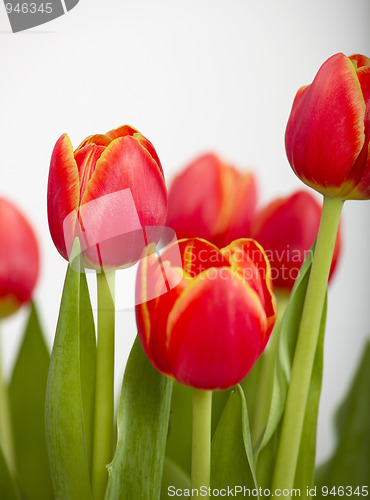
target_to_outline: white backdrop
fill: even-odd
[[[261,205],[278,195],[287,194],[302,186],[287,164],[283,140],[285,127],[296,91],[300,86],[310,83],[322,62],[336,52],[370,54],[368,27],[370,8],[369,0],[267,0],[258,2],[249,0],[198,0],[176,1],[80,0],[79,4],[65,16],[27,32],[12,34],[4,8],[0,3],[0,195],[8,197],[21,207],[34,225],[42,247],[42,274],[37,287],[36,298],[50,347],[54,335],[66,264],[54,247],[48,231],[46,208],[46,189],[51,150],[63,131],[69,134],[75,148],[88,134],[101,133],[125,123],[136,127],[153,142],[163,165],[167,181],[191,159],[201,152],[213,150],[243,169],[252,168],[258,177]],[[369,202],[347,202],[344,207],[343,226],[344,243],[341,263],[330,289],[323,388],[318,434],[318,458],[324,459],[333,448],[332,411],[345,392],[359,358],[365,337],[370,335],[370,315]],[[135,322],[132,310],[117,313],[117,394],[126,358],[135,335]],[[25,320],[24,311],[2,324],[5,367],[9,374],[19,341],[19,331]],[[124,270],[118,280],[125,280]]]

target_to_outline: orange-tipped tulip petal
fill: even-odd
[[[137,281],[137,300],[136,313],[139,336],[145,352],[154,366],[164,374],[177,380],[181,383],[201,389],[225,389],[238,383],[246,376],[266,346],[276,317],[269,263],[261,247],[252,240],[238,240],[221,250],[206,241],[198,239],[186,239],[176,242],[163,253],[159,260],[153,254],[140,263]]]
[[[39,273],[39,253],[37,241],[34,233],[29,223],[21,212],[11,203],[3,198],[0,198],[0,319],[10,315],[16,311],[20,306],[28,302],[31,298]]]
[[[295,173],[303,182],[325,195],[339,197],[343,199],[370,199],[369,128],[370,98],[369,86],[370,82],[370,60],[364,56],[358,55],[347,57],[340,53],[328,59],[320,68],[312,84],[300,89],[295,98],[287,126],[285,138],[287,157]]]

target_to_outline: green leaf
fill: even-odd
[[[362,358],[347,395],[337,413],[336,420],[336,426],[338,439],[337,446],[332,458],[319,469],[317,475],[317,483],[319,487],[326,486],[330,488],[334,486],[350,486],[354,489],[358,486],[362,487],[370,484],[370,388],[370,341],[366,342],[363,352]]]
[[[189,387],[180,384],[174,380],[172,392],[169,427],[166,451],[166,456],[168,457],[190,475],[191,473],[192,434],[192,407],[193,389]]]
[[[78,500],[91,499],[90,475],[92,440],[92,426],[93,390],[95,382],[95,330],[85,274],[79,256],[68,267],[51,359],[46,392],[46,435],[55,496],[61,500]],[[73,250],[74,255],[79,255],[79,245],[76,239]]]
[[[162,479],[161,493],[160,500],[166,500],[173,497],[173,494],[169,495],[173,490],[173,488],[178,489],[182,490],[191,488],[191,484],[189,475],[184,472],[180,467],[167,457],[165,457]],[[172,489],[169,490],[170,486]]]
[[[2,449],[0,445],[0,498],[6,500],[20,500],[20,496],[15,482],[11,474]]]
[[[279,441],[281,424],[286,401],[298,332],[311,268],[313,251],[310,251],[301,269],[300,274],[294,286],[285,312],[277,332],[278,337],[278,355],[276,361],[272,397],[269,415],[266,427],[256,453],[256,461],[258,484],[264,488],[270,487]],[[299,454],[299,468],[295,480],[297,484],[306,486],[312,484],[315,454],[316,428],[319,399],[321,390],[323,345],[326,315],[326,303],[323,310],[320,328],[320,336],[316,353],[305,417],[305,426]],[[304,472],[301,467],[305,467]]]
[[[51,478],[45,436],[45,395],[50,356],[43,337],[35,304],[32,304],[28,321],[22,344],[15,364],[9,388],[9,399],[13,430],[17,479],[20,491],[27,500],[45,500],[53,498]]]
[[[229,389],[227,390],[214,390],[212,394],[212,421],[211,436],[213,437],[218,425],[223,412],[229,398],[230,394],[233,389]],[[191,421],[190,423],[190,433],[191,431]]]
[[[264,358],[264,352],[261,357],[257,361],[254,365],[251,371],[247,376],[240,384],[244,392],[247,404],[252,435],[253,437],[253,430],[256,426],[255,421],[256,410],[258,398],[262,396],[259,393],[259,382],[261,375],[261,369],[263,368]]]
[[[117,417],[118,437],[116,452],[112,463],[108,466],[109,476],[106,500],[159,500],[166,443],[169,422],[172,382],[154,369],[144,353],[137,337],[128,360],[123,380],[122,388]]]
[[[235,390],[231,392],[227,403],[212,441],[211,470],[211,488],[218,489],[233,487],[237,485],[251,489],[257,488],[257,483],[255,474],[246,400],[242,388],[238,385]],[[243,497],[243,492],[234,496]]]

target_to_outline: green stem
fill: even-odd
[[[191,478],[191,485],[192,489],[199,489],[201,486],[210,488],[210,471],[211,449],[211,421],[212,399],[212,391],[206,391],[194,389],[193,396],[193,416],[192,439],[192,455]],[[202,497],[209,498],[209,495]]]
[[[279,328],[289,297],[289,293],[276,291],[275,296],[277,304],[277,316],[274,328],[271,335],[268,345],[261,358],[261,366],[257,392],[258,396],[253,414],[253,431],[252,435],[253,441],[253,446],[257,443],[266,425],[270,409],[273,389],[275,366],[278,344],[279,334]]]
[[[272,485],[272,491],[278,488],[285,489],[293,488],[307,401],[320,326],[328,279],[343,202],[343,199],[324,197],[324,203],[316,245],[301,320],[292,369],[290,385],[288,391],[286,404]]]
[[[8,465],[10,471],[14,472],[15,467],[12,434],[12,429],[10,411],[9,403],[8,386],[4,377],[2,364],[1,331],[0,332],[0,445]]]
[[[106,273],[102,272],[97,274],[98,308],[98,336],[97,349],[94,428],[94,434],[92,476],[92,487],[94,500],[100,500],[104,499],[108,476],[106,465],[111,462],[113,454],[114,410],[114,340],[115,318],[115,300],[114,296],[115,280],[115,270]]]

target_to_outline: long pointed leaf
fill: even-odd
[[[50,357],[41,329],[36,307],[32,304],[28,321],[22,344],[14,368],[9,389],[9,399],[13,432],[18,484],[22,495],[29,500],[49,500],[53,498],[51,477],[45,437],[45,419],[44,415],[46,386]]]
[[[46,433],[55,497],[61,500],[88,500],[92,498],[89,473],[91,460],[88,455],[91,448],[91,442],[86,436],[92,417],[84,416],[84,410],[94,407],[90,399],[92,390],[87,394],[82,394],[83,389],[94,385],[95,374],[92,367],[95,364],[85,358],[93,352],[92,346],[95,341],[95,331],[91,330],[92,324],[87,328],[81,328],[81,320],[86,318],[85,313],[90,307],[87,292],[87,286],[80,284],[86,279],[80,258],[76,258],[72,267],[68,266],[56,334],[53,347],[47,385],[46,398]],[[75,254],[79,254],[77,239],[74,248]],[[85,314],[81,313],[82,303]]]
[[[249,426],[247,408],[244,393],[239,385],[235,390],[231,392],[227,403],[212,441],[211,474],[211,487],[214,489],[220,489],[237,486],[253,489],[257,488]],[[243,492],[239,492],[235,496],[243,497]]]
[[[180,384],[174,380],[172,392],[169,428],[166,451],[166,456],[168,457],[190,475],[191,471],[192,435],[192,404],[193,392],[192,388]]]
[[[117,417],[118,425],[118,438],[115,456],[108,468],[109,476],[106,500],[159,500],[160,496],[162,474],[168,428],[172,385],[172,381],[158,373],[152,366],[144,353],[137,337],[128,360],[124,376]]]
[[[190,489],[191,485],[190,479],[189,475],[184,472],[178,465],[168,458],[166,456],[164,463],[162,480],[161,493],[160,500],[166,500],[173,497],[173,491],[177,489],[185,490],[186,489]]]

